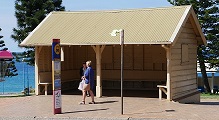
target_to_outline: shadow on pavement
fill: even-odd
[[[119,102],[117,101],[104,101],[102,102],[95,102],[95,104],[101,104],[110,103]]]
[[[199,103],[197,104],[199,105],[219,105],[219,102],[201,102]]]
[[[66,112],[61,113],[63,114],[76,113],[84,112],[95,111],[99,111],[108,110],[110,108],[105,108],[103,109],[97,109],[83,110],[78,111]]]

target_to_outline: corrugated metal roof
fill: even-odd
[[[171,44],[172,41],[169,39],[174,39],[174,37],[177,32],[177,26],[181,26],[182,23],[180,23],[188,13],[192,6],[174,6],[176,7],[158,8],[145,9],[125,10],[103,11],[64,12],[54,12],[50,13],[20,45],[23,46],[32,46],[51,45],[52,39],[56,38],[60,40],[61,45],[96,45],[119,44],[119,34],[117,37],[113,37],[109,34],[115,29],[124,29],[125,33],[124,37],[125,41],[124,44]]]

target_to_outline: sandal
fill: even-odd
[[[85,103],[85,101],[83,101],[78,104],[80,105],[84,105]]]
[[[95,104],[95,102],[93,101],[91,102],[88,103],[90,104]]]

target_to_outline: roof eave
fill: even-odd
[[[174,44],[171,45],[174,46],[177,40],[183,29],[183,27],[186,23],[190,16],[191,15],[193,19],[194,23],[194,27],[193,25],[194,28],[195,26],[198,31],[197,35],[196,36],[198,37],[195,37],[200,39],[196,39],[198,40],[202,39],[200,40],[204,43],[201,44],[207,45],[207,42],[201,29],[199,22],[193,9],[192,6],[189,6],[184,13],[180,21],[171,37],[170,41]],[[200,42],[197,43],[200,45]]]
[[[66,45],[70,46],[77,45],[120,45],[120,43],[80,43],[82,44],[78,43],[74,43],[76,44],[70,43],[60,43],[61,46],[65,46]],[[151,45],[155,44],[153,45],[160,44],[171,44],[171,42],[147,42],[143,43],[123,43],[129,45],[135,45],[133,44],[139,45],[143,44],[147,45]],[[51,46],[52,44],[53,43],[49,44],[42,44],[36,43],[34,44],[21,44],[18,46],[24,47],[28,47],[26,46],[30,47],[31,45],[31,47],[38,46]]]
[[[202,41],[205,46],[207,45],[207,41],[203,33],[200,25],[195,13],[193,9],[191,13],[191,14],[194,20],[194,22],[198,31],[198,32],[200,36],[198,36],[196,37],[200,39],[200,37]],[[197,38],[197,40],[198,40],[198,39]]]
[[[27,37],[18,45],[21,46],[27,46],[29,45],[25,44],[32,36],[44,23],[51,15],[52,14],[54,13],[52,12],[50,12],[42,21],[41,23],[40,21],[40,23]]]

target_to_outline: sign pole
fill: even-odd
[[[61,112],[61,60],[60,53],[61,55],[60,39],[53,39],[52,44],[52,77],[53,93],[53,102],[54,114],[60,114]]]

